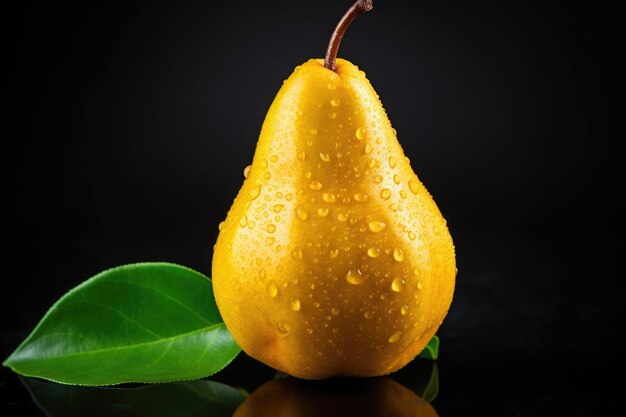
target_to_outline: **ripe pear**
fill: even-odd
[[[337,45],[351,20],[371,2],[357,1],[342,19],[333,34],[326,59],[312,59],[296,68],[280,89],[265,117],[251,167],[244,172],[247,176],[220,229],[213,256],[212,273],[216,301],[223,318],[234,339],[247,354],[280,371],[305,379],[320,379],[335,376],[374,376],[387,374],[402,367],[420,353],[440,326],[452,302],[456,273],[454,246],[444,218],[405,156],[379,97],[362,71],[348,61],[336,58]]]

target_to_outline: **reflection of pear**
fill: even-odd
[[[205,380],[158,384],[130,388],[114,387],[89,387],[60,384],[34,378],[19,377],[28,390],[33,400],[47,416],[80,417],[88,416],[93,417],[119,415],[138,417],[142,416],[159,417],[202,417],[206,416],[219,417],[231,417],[234,410],[245,399],[240,391],[227,385],[211,381]]]
[[[266,383],[254,392],[237,410],[233,417],[344,417],[348,416],[369,417],[406,417],[434,417],[438,414],[431,405],[411,391],[388,377],[361,379],[333,379],[322,381],[308,381],[287,377]]]
[[[317,379],[335,376],[374,376],[387,374],[402,367],[420,353],[442,323],[452,301],[455,279],[455,255],[451,237],[438,207],[411,168],[378,97],[363,72],[347,60],[310,60],[297,68],[280,89],[265,118],[251,168],[245,172],[246,179],[223,224],[215,247],[212,268],[215,297],[225,323],[244,352],[276,369],[301,378]],[[370,2],[358,0],[348,13],[353,19],[355,10],[371,7]],[[338,26],[339,38],[344,34],[347,18]]]

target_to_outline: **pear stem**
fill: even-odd
[[[324,67],[334,71],[336,70],[336,61],[339,47],[342,39],[347,29],[357,16],[358,16],[363,12],[369,12],[373,7],[373,0],[357,0],[346,12],[340,20],[337,25],[331,36],[328,46],[325,58]]]

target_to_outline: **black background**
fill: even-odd
[[[473,412],[491,415],[578,415],[615,406],[618,396],[610,375],[599,387],[597,376],[618,365],[616,337],[625,335],[619,320],[621,297],[613,285],[621,274],[616,265],[621,249],[616,236],[617,194],[623,192],[611,143],[620,136],[614,132],[618,46],[617,12],[600,3],[525,1],[377,1],[373,11],[357,20],[346,35],[339,54],[362,68],[380,95],[408,158],[446,217],[456,245],[459,274],[452,309],[442,328],[441,393],[435,405],[440,415]],[[242,170],[251,161],[263,118],[280,85],[296,65],[324,54],[330,32],[350,2],[265,0],[261,2],[157,1],[129,2],[24,2],[3,13],[2,156],[3,281],[1,295],[2,357],[6,357],[58,297],[90,276],[113,266],[140,261],[172,261],[210,275],[212,250],[218,228],[243,180]],[[28,410],[28,399],[14,376],[4,369],[0,386],[13,410]],[[261,365],[243,359],[224,376],[248,380],[265,372]]]

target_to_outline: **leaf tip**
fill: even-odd
[[[12,369],[14,369],[12,365],[12,360],[15,353],[16,352],[12,352],[2,363],[2,366]]]

